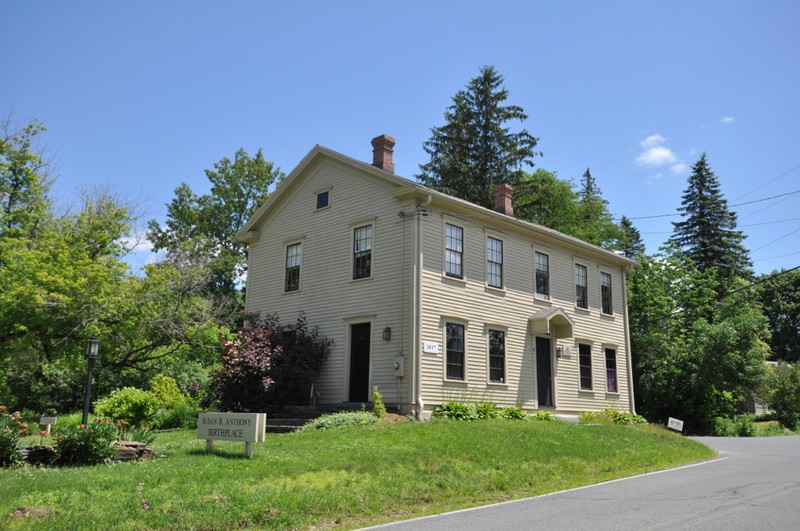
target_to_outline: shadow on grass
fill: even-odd
[[[217,457],[225,459],[244,460],[248,459],[244,453],[244,448],[237,451],[233,449],[219,449],[215,448],[212,452],[206,452],[205,449],[193,449],[185,451],[187,455]]]

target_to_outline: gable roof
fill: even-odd
[[[378,168],[368,163],[357,160],[325,147],[317,144],[308,153],[286,177],[264,203],[237,233],[236,240],[241,243],[248,244],[258,240],[258,231],[255,229],[273,208],[283,200],[310,169],[326,160],[332,160],[350,167],[357,171],[366,173],[375,178],[398,187],[393,195],[400,199],[413,199],[426,206],[434,206],[445,211],[459,213],[493,225],[499,225],[521,233],[552,241],[590,254],[602,256],[606,260],[627,269],[635,267],[638,263],[626,257],[547,227],[493,211],[465,200],[442,193],[400,176]]]

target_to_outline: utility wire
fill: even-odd
[[[737,197],[732,200],[736,201],[764,187],[798,169],[800,169],[800,165],[798,165],[793,168],[781,174],[767,182],[759,186],[744,194]]]
[[[800,269],[800,266],[796,266],[792,268],[784,270],[752,283],[747,286],[744,286],[730,291],[726,293],[726,296],[745,290],[775,279],[782,275],[787,274],[793,271]]]

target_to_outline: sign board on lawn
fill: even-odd
[[[682,420],[677,419],[670,417],[668,419],[668,428],[677,431],[682,432],[684,423]]]
[[[245,453],[248,457],[252,457],[252,442],[264,442],[266,421],[266,413],[216,413],[202,413],[198,415],[197,430],[197,438],[207,440],[206,450],[210,452],[213,448],[213,440],[219,440],[241,442],[245,443]]]

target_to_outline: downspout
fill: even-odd
[[[414,258],[416,262],[413,277],[412,296],[413,306],[412,349],[414,366],[414,390],[417,407],[417,420],[424,420],[424,403],[422,397],[422,387],[421,383],[422,377],[422,342],[421,338],[422,318],[422,275],[424,260],[423,232],[421,225],[422,210],[430,204],[433,196],[427,195],[425,201],[417,205],[414,242],[415,246]]]
[[[627,289],[627,284],[626,273],[632,267],[626,267],[622,273],[622,281],[624,313],[625,340],[627,359],[628,387],[630,406],[630,412],[635,414],[634,387],[634,383],[632,365],[632,358],[633,354],[631,349],[631,345],[629,323],[629,315]]]

